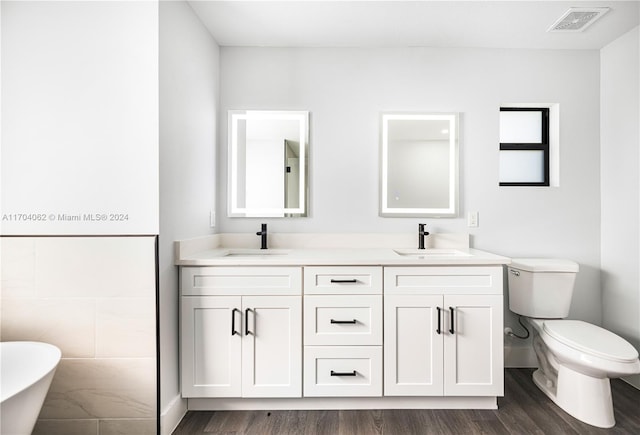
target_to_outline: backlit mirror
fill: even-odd
[[[308,125],[308,111],[259,111],[229,111],[229,216],[242,217],[272,217],[305,216],[307,212]]]
[[[384,113],[381,118],[381,185],[380,216],[413,216],[440,217],[455,216],[457,212],[458,174],[458,115],[454,113],[418,114]]]

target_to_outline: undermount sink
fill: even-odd
[[[433,248],[429,248],[425,249],[394,249],[395,253],[402,256],[420,259],[439,256],[458,257],[467,257],[471,256],[471,254],[455,249]]]
[[[223,255],[226,257],[249,257],[253,258],[258,257],[268,257],[282,255],[288,255],[291,250],[275,249],[230,249]]]

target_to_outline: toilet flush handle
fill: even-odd
[[[518,277],[520,276],[520,272],[519,271],[514,269],[510,269],[510,273],[515,276]]]

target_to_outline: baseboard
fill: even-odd
[[[186,413],[187,411],[187,401],[179,396],[175,397],[163,411],[160,416],[160,435],[170,435],[178,425]]]
[[[533,348],[530,346],[505,346],[504,351],[504,364],[505,368],[534,368],[538,366],[537,360]]]
[[[497,409],[497,397],[491,396],[469,397],[452,396],[442,397],[438,396],[392,397],[386,396],[384,397],[315,397],[293,398],[253,398],[189,399],[188,407],[190,411],[239,410],[353,410],[376,409]]]

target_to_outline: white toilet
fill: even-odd
[[[551,399],[569,414],[586,423],[603,428],[612,428],[615,424],[609,379],[633,374],[640,373],[640,363],[637,350],[628,342],[609,331],[586,322],[574,320],[560,320],[568,316],[578,264],[569,260],[553,259],[513,259],[508,269],[509,305],[511,311],[526,317],[533,329],[533,346],[540,366],[533,374],[534,383]]]

